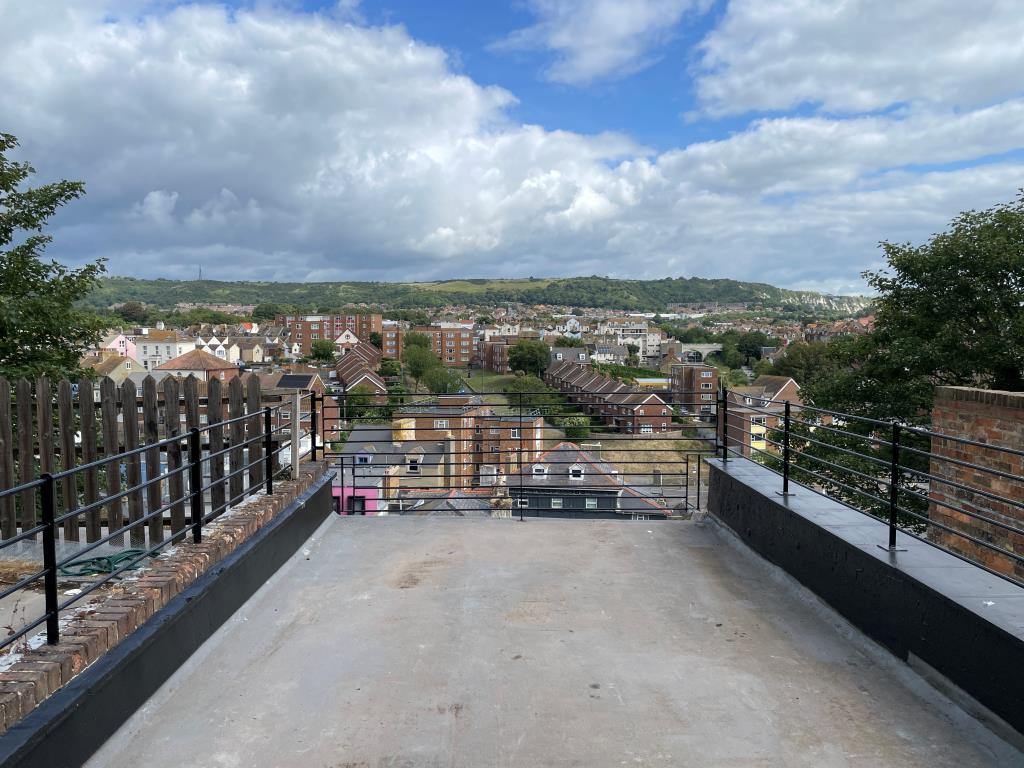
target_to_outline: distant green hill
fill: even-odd
[[[455,304],[488,307],[514,302],[646,311],[664,310],[668,304],[702,302],[753,302],[773,306],[787,306],[855,312],[868,305],[868,299],[857,296],[831,296],[818,293],[781,289],[767,284],[742,282],[728,279],[668,278],[657,280],[624,280],[601,277],[584,277],[533,279],[470,279],[417,283],[349,282],[311,283],[145,280],[126,277],[109,277],[86,299],[88,304],[98,308],[132,300],[167,309],[180,302],[253,304],[270,303],[292,304],[303,310],[322,311],[362,302],[398,308],[427,308]]]

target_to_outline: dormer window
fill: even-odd
[[[577,464],[573,464],[569,469],[569,474],[570,478],[578,479],[584,477],[584,470],[582,466]]]
[[[753,401],[754,400],[750,397],[745,397],[745,404],[748,405],[752,405]]]
[[[534,465],[532,469],[533,476],[543,476],[547,474],[547,468],[543,465]]]
[[[356,460],[357,464],[362,465],[366,465],[371,463],[371,457],[368,455],[362,454],[364,455],[357,455]]]

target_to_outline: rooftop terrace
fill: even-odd
[[[715,524],[584,521],[331,516],[303,548],[242,607],[91,759],[89,766],[565,766],[930,766],[1020,766],[1024,758],[777,570],[744,548]]]

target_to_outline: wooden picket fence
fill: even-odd
[[[141,520],[150,512],[169,505],[169,512],[129,528],[131,546],[163,541],[167,532],[172,536],[186,527],[185,472],[174,472],[183,466],[182,441],[154,445],[164,439],[185,435],[191,428],[202,428],[204,447],[210,456],[225,450],[225,455],[208,459],[210,509],[223,510],[243,497],[246,488],[263,483],[263,473],[262,440],[248,444],[248,473],[231,470],[244,466],[244,444],[263,431],[262,396],[259,379],[251,375],[245,384],[236,377],[225,386],[218,380],[166,377],[159,384],[147,375],[139,391],[130,379],[118,386],[111,379],[52,382],[44,376],[33,383],[23,378],[12,384],[0,376],[0,491],[33,482],[44,473],[57,473],[147,446],[153,448],[59,478],[58,514],[86,507],[87,511],[63,522],[61,537],[66,541],[97,541],[105,534]],[[33,527],[41,520],[36,487],[0,497],[0,538],[7,539]],[[143,471],[148,481],[164,472],[165,478],[103,504],[101,500],[143,484]],[[222,427],[216,424],[249,414],[253,416]]]

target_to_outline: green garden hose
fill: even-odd
[[[138,561],[129,567],[129,570],[143,566],[143,557],[146,553],[145,549],[130,548],[111,555],[100,556],[73,561],[59,569],[60,573],[65,576],[78,577],[107,574],[111,573],[126,561],[134,559]]]

